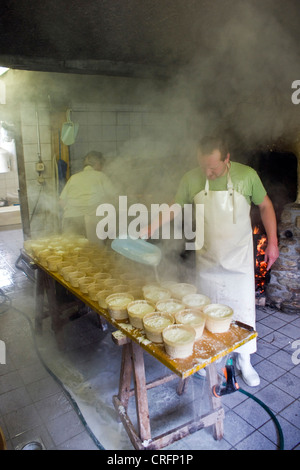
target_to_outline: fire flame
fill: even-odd
[[[255,271],[255,280],[256,290],[260,294],[265,291],[265,284],[266,280],[265,280],[267,272],[267,264],[264,260],[265,251],[267,243],[267,238],[265,234],[262,234],[259,238],[257,242],[256,250]],[[253,231],[254,234],[259,234],[259,227],[255,227]]]

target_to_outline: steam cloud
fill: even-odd
[[[83,76],[62,74],[16,73],[10,87],[17,97],[22,89],[22,99],[26,99],[25,90],[30,90],[28,99],[46,99],[50,95],[53,106],[78,102],[99,102],[99,108],[107,103],[134,104],[150,108],[160,114],[159,123],[155,129],[150,126],[139,138],[125,142],[123,146],[118,148],[118,155],[107,155],[106,172],[117,182],[120,194],[128,195],[129,203],[172,202],[179,180],[184,172],[196,165],[195,152],[195,141],[205,134],[222,130],[232,143],[232,159],[244,162],[246,152],[258,146],[269,145],[282,138],[294,139],[300,126],[300,110],[291,102],[292,82],[300,78],[298,33],[300,16],[300,10],[296,1],[273,0],[244,2],[228,0],[227,1],[203,2],[203,15],[192,19],[189,37],[184,39],[181,49],[181,65],[176,67],[167,80],[142,80],[137,82],[130,78]],[[192,8],[194,2],[184,2],[187,9]],[[31,81],[36,83],[35,90],[31,88]],[[169,18],[164,18],[165,22],[173,20]],[[165,116],[165,122],[161,126],[161,121]]]

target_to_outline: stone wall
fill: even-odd
[[[300,204],[292,203],[285,206],[281,216],[281,221],[278,227],[279,235],[279,249],[280,253],[279,257],[271,269],[271,278],[266,290],[267,298],[268,303],[277,307],[287,313],[292,313],[296,312],[300,314]]]

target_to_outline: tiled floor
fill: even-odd
[[[99,449],[81,419],[74,404],[54,378],[43,366],[35,349],[29,318],[33,318],[34,293],[33,284],[15,265],[23,241],[20,229],[7,229],[0,232],[0,288],[8,297],[0,297],[0,339],[5,343],[6,355],[6,364],[2,364],[0,354],[0,425],[6,437],[8,449],[19,449],[26,443],[36,440],[42,443],[45,449]],[[261,386],[250,389],[239,379],[240,386],[265,403],[275,414],[280,424],[284,435],[285,449],[300,449],[300,363],[300,316],[285,314],[269,308],[257,308],[258,350],[252,361],[261,377]],[[237,392],[222,398],[226,414],[224,439],[220,442],[215,442],[214,449],[255,449],[276,450],[278,442],[275,426],[269,415],[252,399],[241,393]],[[181,449],[178,442],[176,449]]]

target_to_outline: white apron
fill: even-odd
[[[244,196],[234,190],[228,169],[227,178],[227,191],[209,191],[209,180],[206,180],[205,189],[197,194],[194,198],[194,204],[204,204],[204,246],[196,253],[197,273],[197,284],[199,292],[208,296],[213,303],[221,303],[230,306],[234,311],[234,319],[238,320],[255,328],[255,291],[253,245],[252,230],[250,216],[250,206]],[[256,338],[238,348],[237,352],[250,354],[256,351]]]

